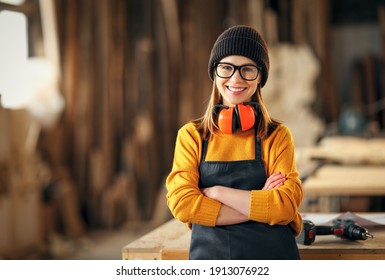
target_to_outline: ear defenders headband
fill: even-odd
[[[251,129],[255,123],[255,114],[254,109],[252,105],[256,105],[256,102],[246,102],[248,103],[238,104],[233,107],[229,107],[224,105],[216,105],[215,109],[219,109],[218,122],[218,126],[221,131],[228,134],[234,133],[236,130],[240,129],[244,131]]]

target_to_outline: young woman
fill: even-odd
[[[302,227],[302,221],[298,209],[303,197],[301,185],[295,161],[294,144],[291,132],[287,126],[274,120],[270,117],[262,99],[261,89],[267,81],[269,69],[268,49],[264,40],[256,30],[250,27],[241,25],[229,28],[218,37],[212,49],[208,67],[209,75],[213,83],[211,97],[205,114],[199,119],[187,123],[179,130],[176,142],[173,167],[167,179],[167,203],[174,217],[188,224],[192,230],[189,259],[300,259],[295,239]]]

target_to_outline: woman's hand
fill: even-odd
[[[204,195],[208,197],[213,199],[218,200],[217,195],[220,190],[220,188],[223,186],[215,186],[207,188],[202,188],[201,190]]]
[[[286,175],[279,172],[275,172],[267,179],[264,186],[262,190],[269,190],[271,189],[278,188],[283,185],[283,184],[286,179]]]
[[[217,185],[212,187],[206,188],[201,189],[202,193],[208,197],[216,200],[232,208],[246,216],[248,216],[249,212],[249,208],[251,191],[247,190],[236,189],[234,188]]]

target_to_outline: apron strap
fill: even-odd
[[[256,137],[255,144],[255,159],[258,160],[262,163],[263,163],[262,156],[261,139],[258,137]]]
[[[201,162],[204,162],[206,157],[207,149],[208,145],[208,141],[207,140],[203,140],[202,143],[202,149]]]

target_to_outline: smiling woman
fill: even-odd
[[[269,68],[269,57],[266,43],[257,31],[250,27],[241,25],[232,27],[222,33],[214,43],[208,66],[209,76],[213,82],[211,96],[205,115],[184,125],[178,132],[175,149],[173,167],[167,179],[167,203],[175,218],[189,225],[192,230],[189,259],[299,259],[299,253],[294,236],[299,234],[302,224],[298,209],[303,197],[301,184],[295,162],[294,143],[291,133],[287,126],[271,118],[263,102],[261,91],[267,80]]]

